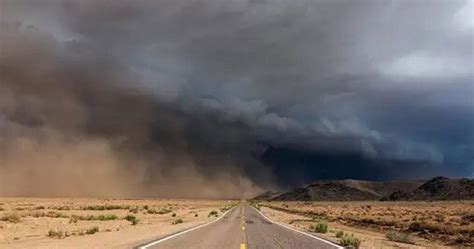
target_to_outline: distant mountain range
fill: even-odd
[[[452,179],[444,177],[437,177],[430,180],[375,181],[349,180],[327,180],[317,181],[307,185],[282,193],[269,191],[258,195],[253,199],[257,200],[290,201],[356,201],[371,200],[394,201],[427,200],[469,200],[474,199],[474,180],[465,178],[461,179]]]

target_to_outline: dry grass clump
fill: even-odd
[[[183,220],[181,219],[177,219],[172,222],[173,226],[174,225],[178,224],[183,223]]]
[[[76,223],[80,220],[90,221],[93,220],[105,221],[114,220],[118,219],[118,216],[114,214],[109,214],[105,215],[97,215],[99,216],[87,215],[84,216],[80,215],[72,215],[69,222],[72,223]]]
[[[338,242],[340,244],[344,246],[350,246],[355,248],[359,248],[361,244],[361,240],[356,237],[352,234],[347,234],[343,233],[340,238]]]
[[[47,235],[48,237],[53,238],[60,239],[65,238],[65,233],[63,231],[59,230],[51,230],[53,229],[49,230],[48,234]]]
[[[85,234],[91,235],[96,233],[99,232],[99,227],[95,226],[93,227],[92,227],[86,230]]]
[[[167,208],[155,209],[154,208],[152,209],[148,208],[147,211],[148,214],[164,214],[171,213],[172,211],[172,210]]]
[[[42,211],[33,211],[35,212],[30,212],[26,215],[31,216],[37,218],[43,217],[54,218],[69,218],[69,216],[63,213],[54,211],[50,211],[46,212]]]
[[[395,231],[390,231],[385,234],[386,238],[392,241],[404,243],[413,244],[414,243],[411,237],[408,233],[404,233]]]
[[[21,221],[21,216],[19,214],[15,213],[7,213],[9,214],[4,214],[0,219],[1,221],[5,221],[13,223],[17,223]]]
[[[85,206],[80,209],[85,210],[90,210],[97,211],[112,210],[123,209],[128,210],[131,208],[130,205],[116,205],[106,204],[104,205],[99,205]]]

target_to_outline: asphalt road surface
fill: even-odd
[[[310,249],[317,248],[324,249],[343,248],[339,246],[317,238],[314,235],[304,234],[271,222],[246,203],[242,203],[231,210],[218,220],[212,223],[194,229],[153,241],[138,248],[147,249],[230,249],[276,249],[280,248],[297,249]]]

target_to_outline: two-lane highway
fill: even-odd
[[[170,236],[151,242],[140,247],[143,249],[218,249],[273,249],[277,248],[300,249],[309,249],[318,248],[325,249],[342,248],[342,247],[318,238],[312,235],[303,233],[280,225],[272,222],[243,201],[239,206],[235,207],[218,220],[209,224],[174,235]]]

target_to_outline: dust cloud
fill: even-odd
[[[160,197],[227,198],[238,198],[258,192],[261,188],[252,181],[238,164],[248,162],[258,165],[254,159],[233,151],[235,142],[215,133],[213,117],[202,118],[202,114],[184,115],[182,110],[146,93],[125,86],[135,79],[121,69],[121,65],[110,60],[92,55],[84,57],[74,43],[58,44],[53,37],[44,34],[31,27],[3,22],[2,27],[0,64],[0,196],[57,196]],[[240,129],[230,127],[220,131],[229,134],[236,133]]]

